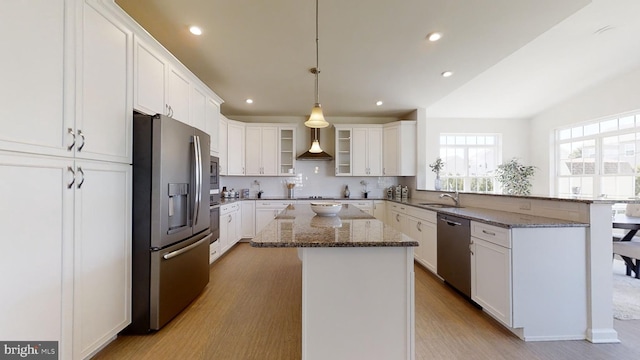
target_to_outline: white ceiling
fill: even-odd
[[[396,0],[319,0],[320,99],[326,116],[401,117],[417,108],[426,108],[428,117],[501,118],[527,118],[596,83],[640,66],[640,0]],[[115,1],[225,101],[221,109],[226,116],[245,115],[306,116],[314,103],[314,77],[308,70],[315,66],[315,0],[117,0]],[[442,40],[431,44],[425,36],[434,31],[444,32]],[[203,36],[194,37],[187,28],[194,24],[203,28]],[[439,75],[446,70],[454,71],[453,77],[444,78]],[[245,103],[246,97],[255,100],[251,106]],[[383,100],[384,106],[375,107],[376,100]],[[607,25],[613,29],[598,34]]]

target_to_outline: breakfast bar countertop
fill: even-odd
[[[419,246],[418,242],[387,225],[353,205],[343,204],[339,213],[334,216],[319,216],[314,213],[309,204],[291,204],[253,238],[249,244],[253,247],[408,247]]]

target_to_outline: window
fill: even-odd
[[[633,114],[573,126],[556,130],[556,191],[557,195],[575,196],[579,195],[588,196],[597,196],[634,197],[640,194],[640,178],[638,174],[640,159],[637,149],[640,144],[640,114]]]
[[[440,156],[445,163],[441,176],[443,190],[456,191],[494,192],[495,187],[495,171],[501,159],[501,136],[497,134],[440,134]]]

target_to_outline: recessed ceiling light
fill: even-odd
[[[428,33],[427,39],[430,41],[434,42],[440,40],[442,36],[442,33],[438,32],[434,32],[429,34]]]
[[[202,33],[202,29],[196,26],[191,26],[189,29],[192,34],[197,35],[201,35]]]
[[[453,72],[451,71],[445,71],[440,74],[444,77],[449,77],[453,75]]]
[[[248,104],[252,104],[253,102],[253,100],[249,98],[250,99],[246,99],[245,102]]]
[[[383,105],[383,102],[379,100],[379,101],[376,102],[376,106],[380,106]]]

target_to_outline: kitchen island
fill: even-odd
[[[263,248],[284,247],[297,247],[302,264],[302,360],[323,359],[414,359],[415,348],[414,319],[414,288],[413,249],[418,243],[355,207],[345,203],[337,216],[316,216],[307,203],[289,206],[251,240],[251,246]]]

